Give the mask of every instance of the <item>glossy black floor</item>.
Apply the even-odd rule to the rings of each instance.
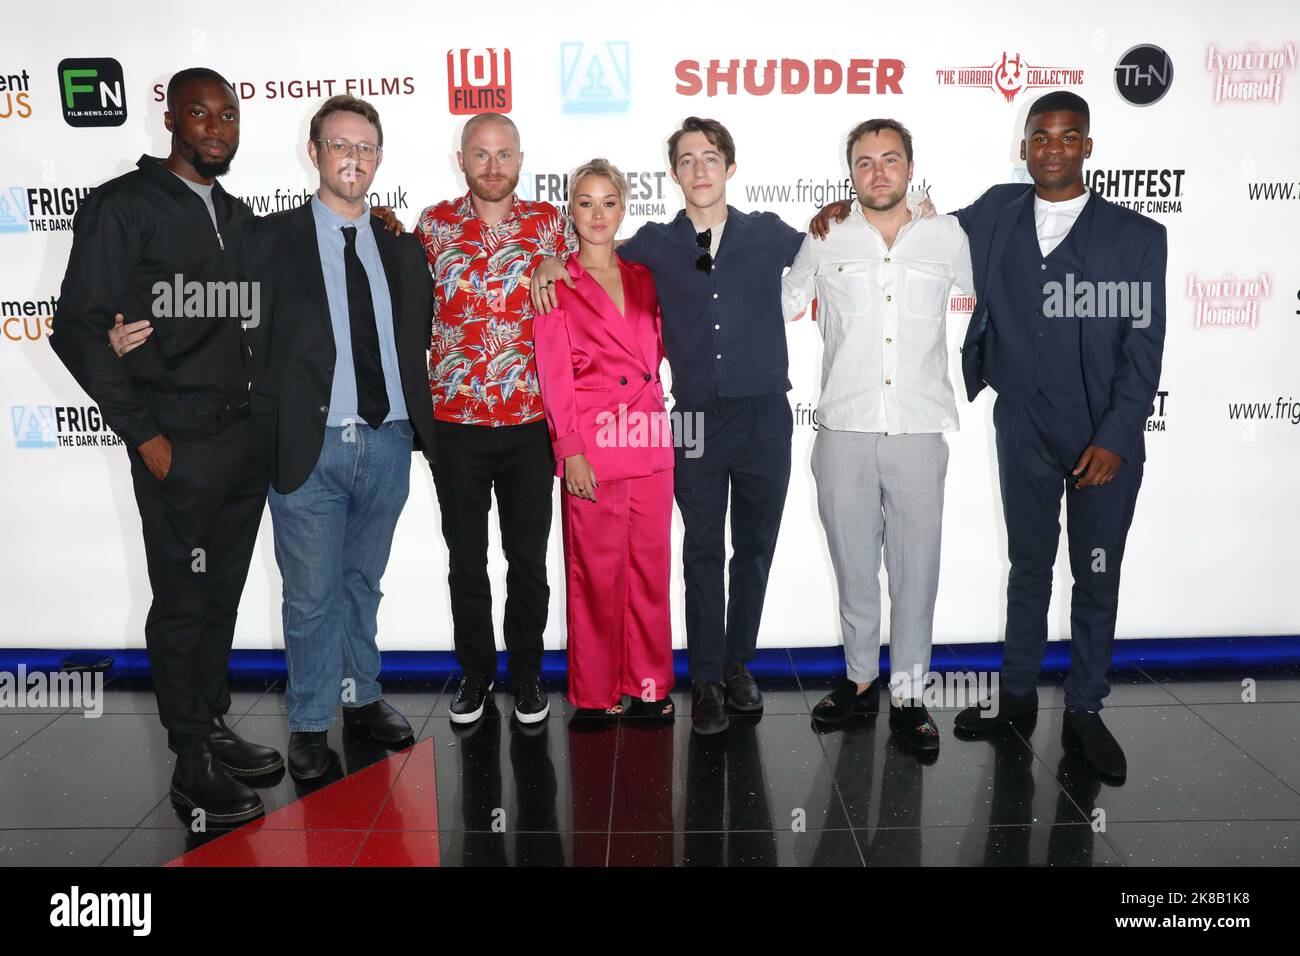
[[[963,742],[951,734],[952,711],[936,713],[944,739],[938,761],[925,766],[893,744],[885,716],[863,716],[832,732],[816,730],[808,711],[834,679],[824,676],[825,653],[764,652],[766,711],[758,718],[740,718],[718,739],[700,739],[690,732],[688,693],[681,686],[676,723],[662,727],[642,718],[574,718],[559,681],[551,682],[552,718],[539,728],[523,729],[510,717],[511,697],[502,689],[487,717],[469,730],[452,727],[445,712],[456,678],[386,683],[386,698],[408,715],[420,739],[433,737],[436,757],[436,823],[441,865],[1059,865],[1063,866],[1222,865],[1294,865],[1300,862],[1300,670],[1166,672],[1134,665],[1116,672],[1104,717],[1127,752],[1130,772],[1122,786],[1102,784],[1060,742],[1062,699],[1059,683],[1045,678],[1036,727],[989,741]],[[104,716],[90,720],[75,712],[0,710],[0,865],[159,865],[211,838],[191,834],[166,798],[171,763],[149,685],[123,674],[134,661],[126,658],[108,676]],[[243,736],[283,748],[287,742],[281,680],[236,680],[231,722]],[[257,783],[269,812],[391,753],[341,727],[329,733],[342,764],[316,787],[303,787],[284,774]],[[1254,702],[1242,702],[1244,678],[1253,680]],[[943,669],[947,649],[936,648],[935,668]]]

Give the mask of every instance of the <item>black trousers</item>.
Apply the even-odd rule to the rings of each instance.
[[[253,421],[245,410],[233,414],[219,395],[153,395],[149,408],[172,445],[172,465],[162,482],[154,478],[135,449],[130,450],[133,484],[141,521],[153,600],[146,621],[146,642],[161,721],[168,732],[168,747],[177,753],[209,735],[212,718],[226,715],[230,705],[227,672],[237,613],[267,496],[269,474]]]
[[[465,675],[493,676],[496,671],[496,647],[492,617],[492,598],[487,568],[488,520],[494,488],[497,502],[502,546],[508,564],[504,618],[504,633],[510,677],[516,680],[540,675],[549,593],[546,574],[546,554],[550,532],[556,467],[545,420],[522,425],[494,427],[435,421],[436,437],[431,466],[440,507],[442,528],[449,555],[449,583],[457,659]]]
[[[694,406],[674,405],[673,415],[697,416],[695,435],[704,437],[701,447],[692,449],[679,442],[675,459],[674,494],[684,523],[683,565],[688,652],[691,677],[694,682],[723,681],[727,666],[749,661],[754,655],[764,600],[790,478],[793,417],[786,395],[782,393],[735,399],[719,399]],[[728,568],[729,598],[724,596],[725,534],[730,496],[732,557]]]

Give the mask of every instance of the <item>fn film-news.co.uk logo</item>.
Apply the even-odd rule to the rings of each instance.
[[[58,64],[58,77],[60,102],[65,123],[74,127],[110,127],[124,125],[127,115],[123,71],[120,63],[115,58],[66,58]]]

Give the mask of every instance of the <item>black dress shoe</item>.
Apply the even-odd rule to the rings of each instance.
[[[1062,735],[1064,743],[1069,746],[1078,748],[1089,765],[1102,777],[1118,782],[1125,780],[1127,770],[1126,759],[1121,747],[1103,723],[1099,713],[1067,709],[1064,716]]]
[[[746,712],[760,711],[763,707],[763,700],[760,690],[744,662],[738,662],[727,669],[726,684],[727,704],[735,710]]]
[[[291,733],[288,751],[288,766],[290,774],[297,780],[307,780],[319,778],[327,773],[331,764],[331,752],[327,743],[327,731],[295,731]]]
[[[901,706],[895,705],[891,699],[890,712],[890,729],[898,736],[899,742],[916,752],[927,756],[937,754],[940,748],[940,734],[936,723],[923,704],[915,703],[906,703]]]
[[[725,709],[724,694],[724,685],[720,682],[703,682],[694,684],[692,690],[692,725],[694,732],[704,735],[716,734],[726,730],[729,725],[729,719]]]
[[[454,724],[469,724],[475,722],[483,715],[487,697],[493,686],[493,682],[488,678],[475,675],[467,675],[462,678],[456,695],[449,707],[449,717]]]
[[[364,726],[372,738],[382,743],[397,744],[414,737],[411,725],[401,713],[381,699],[360,707],[351,708],[344,706],[343,711],[345,723]]]
[[[264,814],[263,802],[256,792],[227,772],[205,740],[190,747],[178,755],[171,783],[170,796],[173,803],[203,813],[207,825],[219,827],[233,825]]]
[[[812,708],[812,717],[820,723],[838,724],[848,720],[855,713],[868,713],[879,709],[879,679],[870,683],[859,695],[856,682],[844,678]]]
[[[218,716],[212,719],[212,727],[208,739],[210,749],[216,758],[231,775],[238,777],[253,777],[275,772],[285,765],[281,754],[273,748],[248,742],[240,737],[225,724],[224,717]]]
[[[1013,694],[1003,689],[999,689],[995,709],[993,700],[987,698],[961,711],[954,720],[954,730],[959,737],[972,738],[984,737],[999,732],[1010,723],[1028,723],[1037,717],[1037,691],[1022,696]]]

